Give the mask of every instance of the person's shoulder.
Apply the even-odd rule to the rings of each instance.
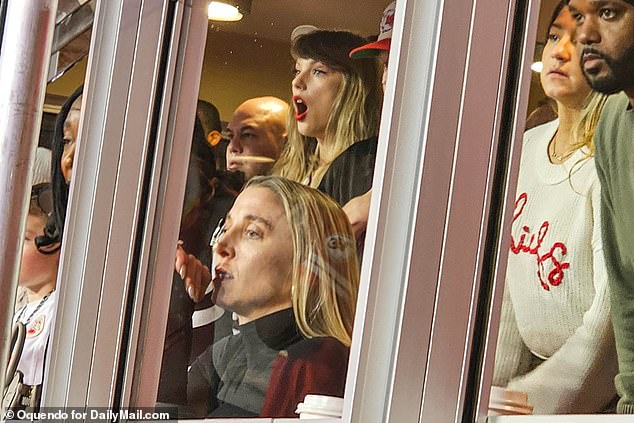
[[[307,375],[316,375],[318,380],[334,387],[339,385],[343,386],[348,365],[349,353],[349,348],[334,338],[330,337],[317,337],[309,339],[304,339],[290,347],[285,351],[280,353],[287,369],[301,369],[301,374],[305,377],[310,377]],[[332,391],[329,395],[339,395]]]
[[[559,125],[559,120],[555,118],[555,120],[539,125],[528,130],[524,134],[524,138],[523,142],[525,146],[527,144],[531,145],[533,143],[546,139],[550,140],[554,135]]]
[[[332,337],[314,337],[312,338],[306,338],[290,346],[287,351],[289,357],[297,359],[298,358],[307,358],[320,357],[325,358],[329,357],[334,358],[347,357],[350,349],[338,340]]]
[[[597,131],[601,132],[602,130],[610,131],[615,129],[615,125],[622,116],[627,112],[629,104],[629,99],[625,93],[621,92],[610,96],[607,99],[601,114],[597,128]]]
[[[376,150],[378,143],[378,137],[374,136],[369,138],[356,142],[351,145],[334,160],[343,161],[348,160],[352,156],[364,156],[370,154],[376,154]]]
[[[596,149],[596,156],[599,162],[607,160],[608,156],[620,154],[616,150],[629,149],[630,143],[618,142],[623,135],[618,135],[622,131],[628,131],[628,121],[630,126],[632,122],[627,119],[626,114],[628,112],[629,98],[622,92],[609,97],[605,104],[595,130],[594,138]]]
[[[603,113],[610,113],[612,112],[617,113],[621,113],[627,110],[629,103],[629,97],[623,92],[622,92],[609,96],[606,101]]]

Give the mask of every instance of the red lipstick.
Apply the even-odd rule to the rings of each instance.
[[[293,96],[293,102],[295,110],[295,116],[294,116],[297,121],[299,121],[303,120],[306,116],[308,111],[308,107],[300,96]]]

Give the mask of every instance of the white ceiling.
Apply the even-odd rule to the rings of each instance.
[[[253,0],[251,14],[247,16],[241,21],[233,23],[210,22],[210,26],[214,29],[228,32],[232,32],[281,41],[289,41],[292,29],[299,25],[306,24],[311,24],[321,28],[351,30],[365,36],[377,34],[379,25],[383,10],[391,0]]]

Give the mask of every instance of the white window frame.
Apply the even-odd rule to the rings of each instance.
[[[162,38],[166,28],[167,1],[137,0],[108,0],[97,2],[82,108],[66,226],[58,276],[59,298],[57,318],[47,363],[46,386],[55,386],[43,392],[43,405],[74,407],[112,406],[116,392],[117,366],[122,356],[120,349],[124,311],[128,295],[128,281],[133,270],[130,262],[136,242],[135,236],[147,150],[150,143],[151,116],[155,98]]]

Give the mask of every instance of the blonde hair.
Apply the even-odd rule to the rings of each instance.
[[[245,187],[264,187],[277,195],[283,205],[292,235],[294,251],[291,276],[292,280],[291,290],[292,304],[296,322],[302,334],[307,338],[320,337],[333,337],[345,345],[350,346],[359,282],[359,272],[354,238],[350,224],[343,210],[331,199],[317,190],[304,186],[299,183],[275,176],[265,176],[251,179]]]
[[[580,148],[585,147],[587,148],[586,159],[594,156],[595,147],[594,142],[594,133],[602,111],[608,96],[594,91],[592,91],[589,95],[582,110],[575,127],[575,132],[572,134],[575,141],[574,145]]]
[[[319,61],[342,74],[343,79],[329,115],[325,133],[325,144],[332,146],[327,157],[321,157],[323,162],[319,163],[319,147],[315,138],[300,135],[294,116],[294,109],[290,109],[287,123],[288,135],[288,142],[273,170],[274,174],[299,182],[309,181],[310,187],[318,187],[324,174],[333,160],[354,143],[368,138],[377,134],[382,100],[382,92],[377,64],[375,60],[353,60],[348,57],[349,51],[367,42],[364,38],[347,31],[315,31],[299,37],[294,41],[291,52],[294,59],[303,58]]]

